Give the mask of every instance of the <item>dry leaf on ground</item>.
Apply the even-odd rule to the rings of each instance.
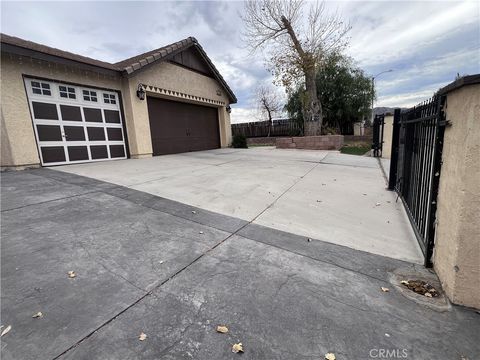
[[[12,326],[10,325],[9,325],[0,333],[0,337],[4,336],[5,335],[11,330]]]
[[[220,325],[218,327],[217,325],[216,331],[220,333],[226,333],[228,332],[228,328],[226,326]]]
[[[139,336],[139,340],[142,341],[144,341],[147,337],[147,335],[146,334],[142,332]]]
[[[325,359],[328,360],[336,360],[335,354],[332,353],[328,353],[325,355]]]
[[[381,287],[381,290],[384,292],[389,292],[389,288],[383,287]]]
[[[68,271],[67,273],[69,278],[74,278],[76,277],[76,273],[73,271]]]
[[[237,343],[232,346],[232,352],[234,353],[245,352],[243,351],[243,347],[242,343]]]
[[[31,317],[33,318],[41,318],[43,317],[43,313],[42,312],[38,312]]]

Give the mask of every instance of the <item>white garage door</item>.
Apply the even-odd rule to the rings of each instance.
[[[72,85],[38,79],[26,78],[25,82],[41,163],[45,166],[126,158],[125,135],[123,129],[118,93],[111,91]]]

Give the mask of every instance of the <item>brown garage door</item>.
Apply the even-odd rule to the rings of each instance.
[[[218,117],[216,108],[209,107],[179,102],[156,98],[147,97],[153,151],[153,155],[171,154],[183,152],[213,149],[220,147]]]

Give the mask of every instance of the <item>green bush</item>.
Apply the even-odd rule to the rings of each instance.
[[[232,147],[235,148],[248,148],[247,144],[247,140],[245,136],[243,135],[234,135],[233,138],[232,143]]]

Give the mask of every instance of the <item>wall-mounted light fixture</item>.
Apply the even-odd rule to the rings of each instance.
[[[136,94],[137,94],[137,96],[140,100],[144,100],[146,92],[145,93],[144,85],[140,83],[138,86]]]
[[[227,104],[226,109],[227,113],[229,113],[230,114],[232,110],[229,104],[228,106]]]

